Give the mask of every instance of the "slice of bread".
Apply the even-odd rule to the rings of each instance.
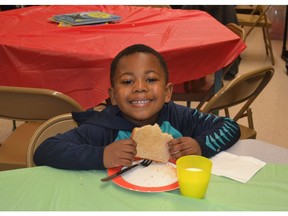
[[[168,142],[174,138],[170,135],[170,134],[162,132],[158,124],[154,124],[156,125],[148,125],[141,127],[137,127],[133,129],[131,137],[137,144],[137,152],[136,157],[153,160],[154,161],[166,163],[169,161],[170,154],[168,148]]]

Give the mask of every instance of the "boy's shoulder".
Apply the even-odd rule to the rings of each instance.
[[[178,104],[173,101],[168,102],[170,103],[165,104],[164,109],[166,109],[168,111],[181,112],[179,113],[183,112],[186,113],[184,112],[189,112],[197,110],[193,108],[192,108],[179,104]]]
[[[105,109],[100,112],[92,109],[87,110],[83,112],[72,112],[73,119],[77,122],[78,126],[85,124],[108,128],[118,130],[131,130],[135,127],[132,124],[122,117],[121,112],[117,106],[109,105],[105,108]]]
[[[168,103],[166,103],[162,109],[159,120],[161,124],[162,121],[178,121],[184,119],[188,120],[188,118],[191,118],[197,110],[193,108],[187,107],[180,104],[176,104],[175,102],[171,101]]]

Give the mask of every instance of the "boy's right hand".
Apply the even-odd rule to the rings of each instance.
[[[105,147],[103,157],[103,163],[106,168],[111,168],[119,166],[131,166],[137,152],[136,149],[136,142],[131,139],[122,139],[124,140],[119,140],[112,143]]]

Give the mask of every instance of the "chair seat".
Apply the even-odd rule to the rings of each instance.
[[[257,21],[259,17],[259,15],[240,14],[237,14],[237,18],[238,18],[239,25],[249,26],[253,26]],[[262,19],[262,20],[258,22],[255,26],[260,27],[270,27],[272,26],[271,22],[267,20],[268,21],[266,24],[264,19]]]
[[[256,139],[257,132],[255,130],[245,126],[239,124],[240,129],[241,133],[240,140],[247,139]]]
[[[211,76],[206,76],[195,80],[191,80],[184,83],[174,85],[173,92],[178,93],[200,93],[209,91],[209,90],[213,84],[214,80]]]
[[[0,170],[5,170],[28,167],[26,165],[26,154],[30,140],[35,131],[44,123],[42,122],[27,122],[17,127],[15,131],[13,131],[11,135],[7,138],[1,146],[0,149]]]
[[[203,99],[207,94],[210,90],[214,83],[214,79],[210,76],[205,77],[194,80],[188,81],[184,83],[180,84],[174,85],[172,99],[174,101],[196,101],[198,102],[203,100]]]

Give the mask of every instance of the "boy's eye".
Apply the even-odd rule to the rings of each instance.
[[[157,81],[157,79],[155,78],[148,78],[147,81],[149,83],[153,83]]]
[[[120,82],[123,84],[126,85],[130,85],[134,82],[131,80],[124,80]]]

